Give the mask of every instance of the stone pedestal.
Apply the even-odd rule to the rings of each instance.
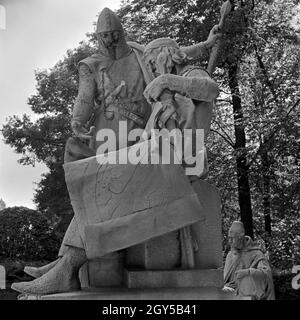
[[[19,299],[36,300],[138,300],[210,300],[241,300],[242,299],[239,297],[231,293],[227,293],[216,287],[204,287],[200,288],[161,288],[139,289],[117,288],[106,288],[92,289],[66,293],[41,296],[31,295],[22,297]],[[242,298],[244,300],[251,300],[249,299]]]
[[[222,293],[223,281],[222,258],[222,229],[221,224],[220,199],[218,190],[204,181],[198,180],[192,184],[194,189],[198,196],[203,208],[204,221],[189,226],[193,241],[194,249],[194,268],[185,270],[181,268],[181,259],[182,255],[179,230],[165,234],[129,248],[123,251],[113,253],[96,260],[91,260],[81,269],[81,279],[82,287],[105,289],[109,290],[116,286],[116,291],[108,291],[117,299],[130,299],[134,296],[136,300],[142,296],[142,292],[147,292],[147,299],[155,296],[158,300],[164,296],[164,292],[168,292],[169,299],[173,299],[171,292],[178,295],[178,289],[187,291],[185,296],[182,292],[179,299],[197,298],[201,291],[200,299],[205,299],[204,292],[212,299],[224,299],[229,297]],[[80,297],[84,298],[88,296],[101,300],[101,297],[85,293],[84,295],[76,294],[72,297],[76,299]],[[158,290],[156,296],[151,290]],[[59,298],[63,296],[54,295]]]
[[[203,207],[203,214],[206,220],[191,225],[190,229],[193,240],[194,250],[195,269],[217,269],[222,267],[223,260],[222,257],[222,234],[221,203],[218,190],[206,182],[201,180],[196,180],[192,185]],[[179,230],[150,240],[144,243],[131,247],[126,250],[126,266],[128,269],[133,268],[141,268],[147,270],[160,270],[176,268],[180,267],[181,259],[181,247],[179,237]]]
[[[179,231],[175,231],[153,239],[141,244],[131,247],[126,250],[126,266],[129,268],[140,268],[146,270],[169,269],[176,268],[180,266],[180,259],[181,255],[180,250]]]
[[[84,288],[118,287],[123,286],[124,282],[124,253],[125,252],[121,251],[104,256],[100,258],[88,261],[80,270],[80,275],[81,287]]]
[[[204,208],[205,221],[193,224],[191,227],[193,236],[196,240],[198,247],[195,256],[195,266],[200,269],[217,269],[222,267],[223,263],[222,240],[222,228],[221,205],[221,200],[219,192],[216,188],[205,181],[197,180],[192,185],[200,201]]]
[[[192,269],[186,270],[174,269],[172,270],[126,270],[125,275],[125,283],[126,287],[131,288],[195,288],[201,288],[208,287],[223,288],[223,269],[212,269],[202,270]]]

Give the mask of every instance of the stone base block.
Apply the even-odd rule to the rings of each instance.
[[[81,288],[88,288],[89,286],[89,266],[87,261],[80,269],[79,272],[79,278],[81,286]]]
[[[116,288],[110,288],[92,289],[73,292],[40,296],[29,295],[27,296],[22,296],[18,299],[25,300],[240,300],[240,298],[234,294],[225,292],[218,288],[210,287],[206,287],[204,288],[182,288],[138,289]]]
[[[108,287],[119,287],[123,285],[124,275],[124,252],[117,252],[102,257],[102,258],[90,260],[81,268],[80,273],[81,288],[87,288],[91,287],[95,288]]]
[[[180,266],[180,257],[181,255],[180,250],[179,231],[174,231],[161,236],[155,238],[143,243],[134,246],[126,249],[126,266],[129,268],[140,268],[148,270],[163,269],[172,269]]]
[[[199,180],[192,183],[193,188],[197,194],[200,202],[204,208],[205,221],[196,223],[191,226],[192,234],[198,245],[198,249],[195,255],[195,267],[198,269],[217,269],[223,266],[222,242],[223,240],[222,231],[221,200],[219,191],[214,187],[205,181]]]
[[[191,270],[125,270],[125,283],[126,287],[131,288],[174,288],[197,287],[210,287],[223,288],[223,270],[219,269],[215,269],[201,270],[189,269]]]

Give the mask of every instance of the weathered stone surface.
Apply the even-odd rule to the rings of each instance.
[[[6,289],[6,271],[4,267],[2,266],[0,266],[0,290],[2,289]]]
[[[225,288],[237,291],[240,296],[251,296],[256,300],[275,300],[275,294],[271,267],[268,259],[263,252],[260,246],[256,243],[248,236],[245,235],[245,229],[243,223],[240,221],[234,221],[231,226],[228,233],[228,239],[230,239],[230,243],[231,249],[227,255],[224,268],[224,276]]]
[[[182,288],[138,289],[116,288],[103,288],[95,290],[88,290],[43,296],[23,296],[22,299],[35,300],[39,299],[40,300],[239,300],[239,297],[231,293],[227,293],[218,288],[212,287],[206,287],[204,288]]]
[[[178,230],[159,237],[153,239],[145,242],[141,244],[131,247],[126,250],[126,266],[130,268],[142,268],[147,270],[164,269],[171,269],[180,266],[180,246]]]
[[[122,285],[123,281],[124,260],[124,256],[123,252],[116,252],[94,260],[90,260],[88,264],[89,268],[88,267],[89,273],[89,281],[90,287],[118,287]]]
[[[178,270],[174,269],[172,270],[126,270],[125,277],[125,283],[128,288],[172,288],[177,287],[181,288],[188,287],[210,287],[223,288],[223,272],[221,269],[217,269],[197,270],[193,269],[187,270]]]
[[[221,268],[223,264],[222,241],[222,228],[221,205],[220,195],[217,189],[208,183],[202,180],[197,180],[192,185],[198,196],[200,202],[204,209],[203,212],[205,217],[205,221],[200,223],[196,223],[191,226],[192,232],[197,242],[198,249],[195,253],[195,267],[199,269],[214,269]]]
[[[42,275],[42,276],[31,281],[23,282],[16,282],[11,285],[11,288],[16,291],[26,294],[34,294],[38,295],[66,292],[78,290],[81,288],[79,277],[79,270],[82,265],[87,261],[87,258],[84,250],[79,248],[70,247],[64,256],[46,273]]]
[[[80,277],[81,287],[84,288],[118,287],[122,286],[124,281],[124,252],[114,252],[116,253],[109,254],[101,258],[90,260],[84,265],[80,268]]]
[[[205,286],[220,287],[221,280],[219,270],[203,270],[221,266],[221,230],[219,200],[216,190],[202,181],[195,182],[193,187],[184,172],[203,177],[206,167],[196,165],[193,171],[187,161],[200,151],[190,142],[193,151],[184,156],[184,166],[169,164],[164,166],[140,161],[128,164],[109,164],[103,150],[97,148],[105,142],[96,138],[101,129],[111,129],[116,135],[116,143],[108,154],[119,154],[125,147],[129,131],[135,128],[144,129],[152,109],[147,101],[161,100],[162,112],[154,124],[172,131],[178,124],[180,129],[203,129],[205,138],[209,131],[214,101],[219,92],[218,85],[205,70],[187,64],[190,59],[183,52],[203,58],[202,53],[213,46],[217,39],[217,28],[212,29],[206,41],[182,52],[174,40],[161,39],[152,41],[145,50],[139,45],[129,45],[126,41],[121,23],[111,10],[104,9],[96,36],[99,43],[99,52],[79,62],[79,88],[71,122],[71,127],[76,137],[67,143],[64,170],[74,214],[73,224],[68,229],[64,245],[69,249],[61,252],[62,257],[58,263],[41,277],[29,283],[14,284],[13,289],[24,293],[39,294],[70,291],[80,288],[78,274],[80,267],[89,259],[87,266],[81,269],[81,285],[121,287],[123,278],[123,258],[115,252],[141,243],[145,244],[129,250],[137,250],[139,256],[128,255],[129,261],[149,270],[141,272],[128,271],[126,279],[128,286],[159,288],[163,291],[148,293],[157,299],[170,298],[173,291],[165,291],[160,287],[170,287]],[[140,291],[133,292],[126,289],[123,298],[148,297]],[[198,291],[181,292],[177,297],[192,299]],[[175,269],[182,256],[187,262],[180,265],[196,269],[183,270]],[[125,120],[128,129],[125,134],[120,134],[120,120]],[[197,243],[197,248],[194,260],[191,230]],[[147,71],[143,57],[150,59],[146,65],[156,66]],[[89,146],[78,143],[81,138],[88,141]],[[114,298],[121,298],[119,288]],[[180,242],[175,236],[178,229],[180,234]],[[213,289],[212,297],[221,293]],[[160,54],[165,54],[165,59],[157,59]],[[118,28],[113,27],[112,21],[117,21]],[[101,31],[105,25],[107,38]],[[100,156],[95,158],[96,149]]]
[[[88,261],[82,265],[79,271],[79,279],[81,286],[81,288],[88,288],[89,286],[89,274],[88,265]]]
[[[53,261],[46,265],[40,267],[36,267],[26,266],[24,268],[24,272],[29,275],[33,277],[33,278],[37,278],[43,275],[49,271],[58,263],[59,259],[58,259],[54,261]]]
[[[191,225],[192,236],[196,243],[196,251],[194,252],[195,268],[200,269],[214,269],[222,267],[222,236],[221,213],[221,204],[218,190],[203,180],[198,180],[191,185],[198,196],[203,212],[205,220]],[[180,243],[178,237],[178,231],[149,240],[141,244],[131,247],[126,250],[126,265],[129,267],[143,268],[147,270],[164,269],[168,269],[180,266]]]
[[[116,164],[103,164],[99,167],[98,158],[94,157],[64,165],[69,193],[76,217],[80,234],[86,245],[87,255],[89,259],[97,258],[111,252],[123,249],[175,230],[195,222],[203,220],[203,212],[197,196],[184,173],[184,171],[180,165],[128,164],[124,165]]]

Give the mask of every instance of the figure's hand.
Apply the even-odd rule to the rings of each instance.
[[[236,290],[228,286],[225,286],[221,289],[225,292],[227,292],[234,293],[235,291]]]
[[[219,25],[215,25],[211,30],[208,37],[206,41],[206,45],[209,47],[212,47],[215,43],[221,36],[221,31]]]
[[[192,99],[177,93],[176,93],[174,97],[175,100],[179,106],[183,106],[185,108],[191,110],[191,112],[194,112],[195,110],[195,105]]]
[[[249,275],[249,269],[242,269],[235,272],[235,274],[236,280],[240,280],[245,277]]]
[[[167,100],[169,101],[162,102],[163,106],[157,122],[158,122],[158,127],[161,128],[161,129],[166,127],[166,124],[169,119],[177,120],[176,119],[176,110],[174,106],[173,100]]]
[[[197,128],[195,118],[195,105],[192,99],[181,95],[179,94],[175,94],[175,100],[179,108],[179,112],[178,112],[180,116],[179,119],[179,126],[181,130],[184,129],[195,129]]]
[[[95,128],[94,126],[91,127],[89,131],[79,122],[77,121],[72,121],[71,123],[71,127],[73,131],[77,137],[85,139],[89,139],[90,140],[92,138]]]
[[[144,95],[148,102],[151,103],[158,100],[158,99],[164,90],[168,88],[167,87],[166,75],[161,75],[153,80],[151,83],[149,83],[144,91]]]

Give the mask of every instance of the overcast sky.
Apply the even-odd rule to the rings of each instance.
[[[28,97],[35,92],[34,70],[52,67],[57,61],[63,57],[67,49],[76,47],[80,41],[86,38],[85,34],[94,30],[93,23],[96,19],[98,14],[105,6],[114,10],[119,8],[120,0],[0,0],[0,5],[4,6],[6,11],[6,27],[3,31],[3,19],[0,23],[0,127],[5,123],[5,119],[12,114],[21,115],[25,113],[31,114],[27,101]],[[19,165],[16,161],[21,157],[8,146],[3,143],[1,138],[0,145],[0,196],[5,202],[7,206],[25,206],[35,208],[32,201],[35,182],[39,182],[41,174],[47,170],[43,164],[35,167]]]

